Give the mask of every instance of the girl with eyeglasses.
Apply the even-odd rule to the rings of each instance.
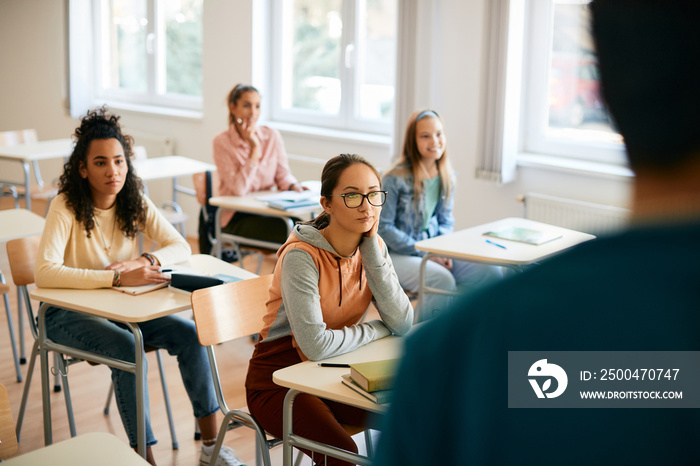
[[[327,161],[322,173],[321,202],[324,212],[313,221],[297,225],[287,241],[280,249],[267,304],[268,312],[251,360],[246,381],[248,407],[266,431],[279,438],[283,435],[283,402],[288,389],[276,385],[272,380],[273,371],[307,360],[320,360],[346,353],[391,334],[402,335],[408,332],[413,322],[413,309],[401,287],[386,247],[377,233],[379,217],[385,198],[378,173],[372,165],[360,156],[344,154]],[[341,425],[365,426],[372,422],[365,411],[302,393],[295,400],[295,412],[305,414],[294,422],[294,431],[307,438],[356,452],[358,447]],[[382,320],[362,321],[370,303],[374,303]],[[329,457],[327,465],[348,464]]]
[[[416,293],[419,288],[419,271],[423,253],[415,249],[415,242],[452,232],[454,223],[453,209],[454,201],[454,176],[447,154],[447,144],[442,122],[437,113],[431,109],[412,113],[407,126],[402,153],[396,165],[387,171],[382,180],[387,197],[379,225],[379,233],[386,243],[403,289]],[[425,282],[427,286],[447,290],[473,290],[502,276],[501,268],[497,267],[439,257],[433,257],[426,265]],[[448,306],[451,300],[441,295],[429,294],[425,298],[421,309],[416,309],[419,322],[428,319],[436,312]]]

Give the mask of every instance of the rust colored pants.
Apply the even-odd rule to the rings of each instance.
[[[275,341],[258,343],[251,360],[246,381],[248,407],[251,413],[268,433],[280,439],[283,437],[283,410],[284,398],[289,389],[278,386],[272,382],[272,372],[302,361],[288,336]],[[293,432],[303,437],[357,453],[357,445],[341,425],[364,426],[376,423],[371,415],[366,411],[310,395],[301,393],[294,400]],[[307,455],[313,457],[315,463],[321,465],[346,465],[350,464],[331,457],[326,458],[318,453],[302,450]]]

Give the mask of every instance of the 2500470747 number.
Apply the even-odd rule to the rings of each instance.
[[[620,380],[647,380],[651,381],[656,380],[676,380],[679,370],[680,369],[602,369],[600,380],[607,380],[611,381]]]

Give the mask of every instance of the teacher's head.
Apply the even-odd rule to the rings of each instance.
[[[94,226],[94,208],[108,209],[116,204],[116,214],[120,221],[120,229],[128,236],[134,236],[138,231],[138,224],[145,220],[145,210],[142,197],[142,183],[135,173],[131,162],[133,138],[122,133],[118,115],[107,115],[107,109],[103,107],[88,112],[75,131],[76,144],[59,180],[59,192],[65,194],[67,204],[73,210],[77,220],[83,222],[88,235]]]

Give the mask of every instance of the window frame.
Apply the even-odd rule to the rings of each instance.
[[[105,69],[110,66],[109,43],[104,40],[104,31],[108,26],[111,17],[109,13],[109,0],[100,0],[94,3],[92,14],[94,52],[93,88],[94,100],[109,102],[112,106],[128,108],[132,107],[169,109],[175,111],[201,111],[203,107],[203,96],[190,96],[182,94],[166,93],[165,88],[166,71],[165,58],[165,26],[163,16],[159,14],[159,3],[165,0],[146,0],[148,24],[147,35],[152,37],[150,46],[151,52],[147,52],[147,92],[140,92],[104,86]]]
[[[553,138],[548,138],[543,134],[548,110],[548,69],[550,48],[549,41],[553,0],[495,0],[490,3],[487,65],[486,92],[484,108],[484,135],[480,157],[476,170],[476,177],[499,183],[509,183],[515,179],[517,166],[541,167],[567,171],[629,178],[633,175],[626,162],[624,145],[590,141],[581,143]],[[588,3],[587,0],[568,0],[572,3]],[[543,45],[547,52],[542,54]]]
[[[393,130],[397,105],[397,79],[394,80],[394,99],[391,115],[388,121],[361,118],[355,117],[356,109],[359,105],[360,91],[359,78],[364,62],[359,54],[365,49],[362,45],[364,37],[361,33],[363,13],[364,1],[341,0],[341,14],[343,25],[340,43],[341,52],[338,65],[340,69],[341,99],[338,115],[330,115],[298,108],[286,109],[282,106],[283,72],[288,55],[284,49],[289,42],[284,41],[284,20],[285,8],[289,8],[289,2],[270,0],[268,12],[269,36],[270,51],[266,67],[270,86],[267,106],[270,121],[287,124],[320,127],[334,130],[390,136]],[[399,18],[400,0],[397,0],[396,29],[395,66],[398,70],[399,42]],[[352,67],[345,66],[345,58],[352,54]],[[348,49],[354,46],[353,51]]]
[[[548,87],[552,48],[552,20],[554,13],[554,3],[586,4],[589,0],[528,0],[524,45],[526,58],[523,70],[523,91],[524,101],[522,106],[521,120],[524,121],[521,145],[521,153],[543,154],[571,159],[616,165],[626,165],[623,144],[598,141],[578,142],[570,138],[545,135],[548,113]],[[576,129],[577,134],[583,138],[587,130]],[[547,53],[540,53],[543,49]]]

